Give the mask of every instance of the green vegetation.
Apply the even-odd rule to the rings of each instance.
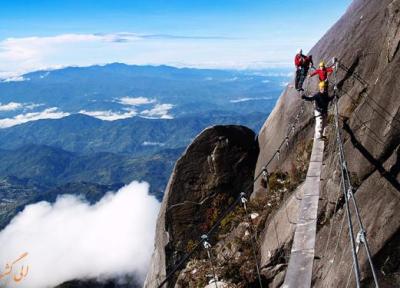
[[[205,116],[203,114],[187,116],[175,119],[147,119],[139,117],[115,121],[103,121],[84,115],[73,115],[57,120],[48,119],[27,123],[6,129],[0,129],[0,149],[17,149],[27,145],[45,145],[59,148],[66,151],[82,154],[90,154],[104,152],[123,154],[128,154],[132,156],[140,156],[152,154],[167,149],[174,149],[185,147],[206,127],[217,124],[238,124],[247,126],[256,131],[260,128],[267,115],[263,113],[239,114],[233,112],[215,111]]]
[[[312,139],[307,140],[309,141],[304,140],[300,141],[296,147],[295,154],[295,159],[292,161],[290,171],[290,180],[291,186],[290,184],[289,190],[294,190],[305,178],[307,173],[309,162],[311,155],[313,143]]]
[[[28,145],[16,150],[9,151],[5,150],[0,151],[0,177],[17,177],[21,179],[28,179],[47,186],[58,186],[70,183],[88,182],[103,185],[122,184],[127,184],[134,180],[145,181],[151,183],[151,193],[161,199],[165,187],[175,162],[182,153],[183,149],[168,149],[152,155],[136,157],[125,155],[110,153],[95,153],[87,155],[82,155],[65,151],[61,149],[45,146]]]

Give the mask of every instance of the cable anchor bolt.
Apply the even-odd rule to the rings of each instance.
[[[265,167],[262,172],[262,178],[266,181],[268,181],[269,175],[269,173],[267,169]]]
[[[357,237],[357,239],[359,243],[365,243],[366,241],[366,231],[363,229],[362,229],[358,232]]]
[[[264,188],[268,188],[269,178],[269,173],[266,167],[266,165],[262,171],[262,172],[261,176],[262,174],[261,184]]]
[[[356,249],[356,253],[358,253],[360,245],[360,244],[364,244],[365,242],[365,230],[361,229],[357,234],[356,241],[357,244]]]
[[[203,241],[203,247],[207,250],[208,250],[212,247],[210,243],[208,241],[208,236],[204,234],[204,235],[201,236],[201,238]]]
[[[353,198],[353,192],[351,188],[348,189],[346,195],[347,193],[347,199],[351,199],[352,196]]]
[[[246,197],[246,193],[245,192],[241,192],[240,195],[242,204],[243,203],[249,202],[248,201]]]
[[[241,198],[241,203],[242,203],[245,210],[246,212],[247,210],[247,205],[246,205],[248,201],[246,197],[245,198],[246,194],[243,192],[240,194]]]

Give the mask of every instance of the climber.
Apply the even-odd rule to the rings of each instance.
[[[324,61],[321,61],[319,65],[319,68],[317,69],[308,76],[308,77],[312,77],[316,75],[319,75],[320,86],[322,85],[321,83],[325,84],[323,85],[327,92],[328,90],[328,83],[329,85],[328,79],[328,75],[332,73],[333,71],[333,67],[325,67],[325,65]]]
[[[310,97],[303,94],[301,98],[307,101],[315,101],[315,109],[314,113],[316,120],[315,134],[315,138],[320,139],[325,138],[325,128],[327,120],[328,109],[329,101],[333,100],[334,96],[331,97],[329,96],[324,82],[319,82],[319,92]]]
[[[298,91],[304,91],[303,86],[304,81],[308,73],[309,68],[313,66],[313,64],[312,55],[308,56],[303,55],[302,53],[302,49],[298,49],[298,55],[297,53],[294,60],[296,68],[295,85],[295,89]]]

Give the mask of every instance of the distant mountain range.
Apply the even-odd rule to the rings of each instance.
[[[103,185],[92,183],[83,182],[75,183],[70,183],[56,187],[53,185],[42,184],[41,181],[26,178],[22,179],[12,176],[5,177],[0,177],[0,230],[4,228],[9,222],[18,212],[22,211],[25,205],[42,201],[54,202],[59,195],[64,194],[82,195],[87,200],[93,203],[102,198],[107,191],[115,191],[122,186],[123,183],[111,185]]]
[[[217,123],[222,124],[243,124],[255,129],[260,128],[266,115],[262,113],[242,114],[220,111],[214,111],[206,115],[195,115],[182,117],[174,119],[149,119],[138,117],[114,121],[103,121],[89,116],[78,114],[59,119],[49,119],[30,122],[6,129],[0,129],[0,149],[14,149],[26,145],[33,144],[53,146],[69,151],[80,153],[111,152],[116,153],[129,153],[134,155],[151,153],[168,148],[186,147],[194,137],[206,127]]]
[[[103,185],[109,185],[117,183],[129,183],[134,180],[146,181],[152,183],[152,193],[156,194],[160,197],[165,184],[168,179],[169,175],[167,175],[172,168],[174,163],[183,150],[182,148],[163,150],[155,154],[138,157],[131,156],[126,154],[117,154],[106,152],[81,155],[49,146],[27,145],[15,150],[1,150],[0,153],[0,177],[12,176],[21,179],[29,179],[44,186],[57,186],[69,183],[84,182],[97,183]]]
[[[89,201],[93,203],[97,201],[108,191],[115,191],[133,180],[151,182],[150,193],[156,196],[158,200],[162,199],[165,185],[176,160],[182,152],[184,148],[166,149],[154,154],[139,157],[135,157],[127,154],[118,154],[107,152],[102,152],[82,155],[49,146],[27,145],[15,150],[0,150],[0,200],[0,229],[10,221],[13,216],[27,204],[44,200],[54,202],[59,194],[67,194],[82,195]]]
[[[172,105],[170,112],[174,118],[184,115],[214,110],[239,112],[247,114],[256,111],[264,113],[272,109],[278,95],[289,78],[288,71],[284,69],[277,69],[265,71],[228,71],[205,69],[176,68],[167,66],[138,66],[115,63],[102,66],[80,67],[72,67],[50,71],[40,71],[26,74],[21,76],[18,81],[3,80],[0,84],[0,97],[2,105],[12,102],[21,104],[1,111],[0,119],[4,117],[13,117],[25,111],[25,113],[42,111],[46,108],[55,107],[64,113],[93,112],[109,112],[123,114],[133,110],[139,115],[146,117],[160,117],[153,109],[163,104],[168,104]]]
[[[6,225],[16,213],[27,204],[43,200],[53,202],[58,195],[68,193],[82,195],[92,202],[99,200],[107,191],[115,190],[134,180],[150,182],[150,192],[160,200],[175,162],[194,137],[207,127],[217,124],[241,124],[258,131],[274,105],[282,87],[289,80],[288,70],[252,71],[225,71],[205,69],[182,69],[166,66],[138,66],[115,63],[103,66],[73,67],[50,71],[41,71],[25,74],[17,81],[0,81],[0,170],[0,229]]]

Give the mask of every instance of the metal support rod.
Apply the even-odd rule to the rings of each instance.
[[[216,288],[218,288],[218,284],[217,283],[218,279],[216,275],[215,269],[212,257],[210,251],[211,245],[208,241],[208,236],[206,235],[202,235],[201,238],[204,239],[203,246],[206,250],[210,264],[212,270],[214,283]]]
[[[346,174],[349,187],[349,192],[347,193],[351,193],[351,197],[354,208],[356,215],[357,220],[360,228],[360,233],[362,233],[361,238],[362,236],[362,243],[365,249],[370,266],[374,281],[375,285],[375,287],[379,288],[379,285],[375,268],[372,259],[368,242],[366,235],[365,229],[362,222],[357,202],[353,194],[353,189],[351,185],[349,173],[347,169],[347,164],[346,167],[345,174]],[[342,149],[342,157],[344,157],[344,152]]]
[[[261,277],[260,270],[258,263],[257,255],[256,251],[255,234],[255,233],[252,226],[252,221],[251,216],[248,211],[247,209],[247,205],[245,204],[249,201],[245,198],[245,193],[243,192],[241,193],[242,201],[242,202],[246,215],[248,218],[250,222],[250,236],[252,249],[253,257],[255,262],[258,280],[259,282],[259,287],[262,288],[263,288]]]

